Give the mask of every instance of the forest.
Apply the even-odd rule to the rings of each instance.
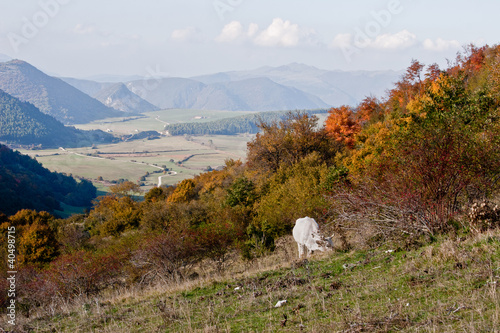
[[[2,233],[10,226],[16,226],[20,285],[18,301],[27,313],[37,307],[67,302],[80,295],[97,295],[110,288],[188,279],[195,265],[203,263],[220,272],[229,266],[228,255],[235,252],[247,262],[272,252],[280,238],[291,233],[296,218],[307,216],[315,218],[323,230],[335,232],[341,240],[343,250],[355,248],[372,248],[391,240],[405,247],[431,240],[440,234],[488,230],[500,226],[500,210],[497,205],[500,175],[500,46],[475,47],[471,45],[444,70],[434,64],[426,65],[414,60],[392,90],[383,98],[367,97],[357,106],[341,106],[330,109],[324,125],[318,123],[318,118],[305,112],[290,112],[280,119],[258,122],[259,133],[248,145],[246,161],[227,160],[223,169],[203,173],[171,187],[154,188],[144,195],[144,201],[136,200],[137,184],[126,182],[113,186],[110,194],[95,200],[93,208],[86,214],[60,219],[37,209],[4,212],[0,219]],[[0,308],[5,309],[6,298],[4,291],[0,295]],[[0,256],[6,257],[7,245],[2,243]],[[1,276],[2,289],[6,289],[6,278]],[[6,272],[6,264],[1,262],[0,272]],[[43,186],[30,179],[31,186]]]
[[[257,114],[252,114],[228,118],[219,120],[200,123],[190,123],[170,124],[165,126],[165,130],[171,135],[233,135],[243,133],[249,133],[254,134],[260,131],[258,124],[260,122],[266,123],[278,120],[285,117],[289,111],[271,111],[269,112],[260,112]],[[327,110],[310,110],[306,111],[302,111],[309,114],[313,114],[327,113]]]

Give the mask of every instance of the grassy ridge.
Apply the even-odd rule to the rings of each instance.
[[[56,316],[39,314],[24,322],[36,332],[273,332],[279,331],[300,332],[390,332],[394,331],[413,332],[496,332],[500,326],[500,294],[497,286],[500,281],[500,230],[467,237],[443,236],[432,243],[421,246],[415,244],[396,248],[385,247],[367,251],[354,251],[347,253],[332,252],[307,262],[294,261],[297,252],[290,236],[266,262],[254,262],[252,267],[263,267],[257,273],[227,272],[225,277],[204,277],[181,285],[156,287],[145,290],[129,290],[99,299],[81,300],[75,305],[66,305]],[[274,307],[279,300],[288,300],[284,307]]]

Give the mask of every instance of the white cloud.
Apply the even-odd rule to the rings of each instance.
[[[221,33],[216,39],[217,42],[232,42],[239,39],[243,36],[243,30],[244,30],[243,26],[240,22],[236,21],[233,21],[224,26],[224,27]]]
[[[403,30],[395,34],[383,34],[376,37],[375,40],[369,43],[369,46],[374,48],[381,49],[395,50],[396,49],[404,49],[412,46],[416,44],[417,40],[416,35],[412,33],[407,30]]]
[[[183,29],[178,29],[174,30],[171,34],[171,39],[175,41],[182,42],[189,42],[198,41],[202,40],[201,33],[197,28],[191,26]]]
[[[417,43],[417,36],[407,30],[403,30],[393,34],[381,34],[373,38],[369,38],[366,34],[358,31],[354,34],[346,33],[337,34],[330,44],[330,47],[335,48],[346,49],[350,48],[361,49],[369,48],[383,50],[393,50],[409,48]]]
[[[300,37],[300,32],[298,24],[293,24],[289,21],[284,21],[279,18],[275,18],[270,26],[265,30],[258,35],[254,40],[257,45],[266,46],[287,46],[285,47],[295,46],[298,44]]]
[[[425,39],[422,44],[423,44],[424,49],[434,51],[445,51],[449,49],[456,49],[460,47],[460,43],[458,41],[454,40],[446,40],[439,38],[435,40],[434,41],[430,39]]]
[[[312,30],[305,30],[300,28],[298,24],[293,24],[287,20],[285,21],[280,18],[275,18],[269,27],[263,31],[254,38],[254,43],[258,45],[271,47],[275,46],[290,47],[298,46],[301,41],[309,39],[316,33]]]
[[[251,42],[258,46],[275,47],[293,47],[302,44],[312,44],[316,42],[316,32],[312,30],[301,29],[297,24],[293,24],[289,21],[285,21],[279,18],[275,18],[271,24],[264,30],[260,31],[259,26],[255,23],[250,23],[247,29],[240,21],[233,21],[225,25],[220,34],[214,40],[220,43],[234,43]]]

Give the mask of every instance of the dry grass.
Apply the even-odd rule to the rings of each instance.
[[[216,275],[206,264],[198,279],[175,284],[153,286],[141,289],[136,287],[111,291],[99,298],[83,299],[51,309],[42,309],[30,318],[20,318],[18,329],[35,332],[282,332],[500,332],[500,295],[498,291],[500,280],[500,229],[460,238],[442,237],[433,243],[409,250],[387,246],[371,250],[320,254],[306,261],[296,261],[297,248],[290,238],[281,240],[275,253],[250,263],[235,261],[224,275]],[[276,308],[278,300],[288,300],[284,306]],[[8,328],[3,321],[0,327]]]

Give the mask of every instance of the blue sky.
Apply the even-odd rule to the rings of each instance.
[[[466,44],[473,43],[478,45],[498,43],[500,0],[477,0],[473,2],[462,0],[358,0],[346,1],[324,0],[164,0],[119,1],[115,0],[31,0],[15,1],[0,0],[0,53],[27,61],[46,72],[63,76],[84,77],[100,74],[181,76],[185,77],[222,71],[252,69],[262,66],[276,66],[297,62],[326,69],[355,70],[405,69],[413,58],[428,64],[436,62],[443,66]]]

